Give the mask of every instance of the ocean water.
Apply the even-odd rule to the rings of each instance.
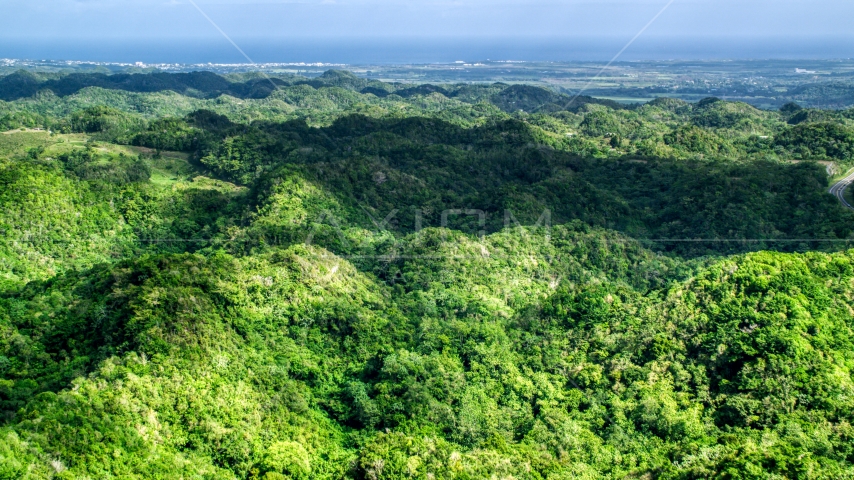
[[[489,60],[547,61],[608,61],[625,46],[630,38],[611,37],[605,38],[578,37],[550,38],[392,38],[298,38],[234,38],[235,42],[256,63],[290,62],[358,64],[410,64]],[[57,39],[19,40],[0,37],[0,58],[118,62],[175,63],[246,63],[246,59],[225,38],[213,36],[209,38],[97,39]],[[719,38],[641,37],[625,51],[619,60],[666,60],[777,59],[849,59],[854,57],[854,35],[847,37],[723,37]]]

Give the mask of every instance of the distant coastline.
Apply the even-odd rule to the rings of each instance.
[[[337,38],[288,38],[270,39],[234,38],[237,42],[256,63],[349,64],[403,64],[448,63],[461,60],[469,62],[490,60],[537,61],[608,61],[624,46],[627,39],[620,37],[594,38],[584,37],[510,38],[454,37],[422,38],[399,38],[341,37]],[[40,39],[0,38],[0,58],[63,59],[120,63],[241,64],[247,62],[224,38],[214,36],[203,39],[172,38],[116,40],[92,39]],[[691,38],[644,36],[631,46],[619,59],[629,61],[650,60],[797,59],[846,59],[854,57],[854,44],[851,37],[776,37],[757,38],[747,37]]]

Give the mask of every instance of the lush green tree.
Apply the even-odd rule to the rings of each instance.
[[[706,478],[813,479],[854,477],[854,251],[850,247],[854,216],[829,195],[826,165],[792,158],[850,161],[850,114],[786,107],[775,113],[713,98],[695,104],[663,98],[636,107],[566,95],[533,86],[381,84],[339,70],[314,78],[248,75],[64,75],[19,73],[0,79],[0,111],[9,129],[48,125],[55,133],[10,131],[0,137],[0,478],[431,479]]]

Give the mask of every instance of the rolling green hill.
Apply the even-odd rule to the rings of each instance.
[[[316,79],[259,76],[173,75],[12,74],[0,82],[0,182],[0,479],[170,478],[251,479],[706,479],[841,479],[854,477],[854,249],[854,215],[829,194],[829,172],[851,168],[851,113],[804,110],[794,104],[773,112],[711,98],[695,104],[665,98],[629,107],[528,86],[384,84],[334,70]]]

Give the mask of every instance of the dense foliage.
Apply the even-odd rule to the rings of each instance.
[[[432,479],[707,478],[851,478],[854,474],[854,250],[850,251],[854,216],[827,193],[829,177],[850,167],[853,140],[847,112],[825,112],[788,105],[776,113],[712,98],[693,104],[667,98],[632,106],[518,85],[398,85],[367,81],[343,71],[316,78],[196,75],[35,75],[20,73],[2,81],[0,172],[0,478]]]

